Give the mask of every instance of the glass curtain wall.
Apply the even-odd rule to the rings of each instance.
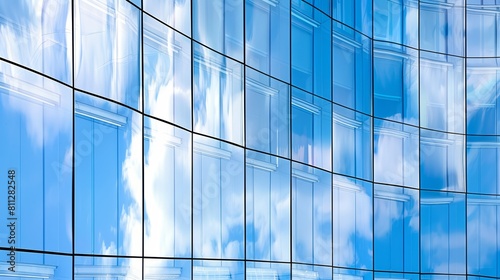
[[[0,173],[4,181],[0,198],[0,279],[256,279],[328,279],[345,280],[394,279],[483,280],[500,278],[500,0],[17,0],[0,0],[0,161]]]

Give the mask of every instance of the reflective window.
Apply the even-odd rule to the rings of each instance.
[[[374,253],[375,269],[380,270],[391,271],[419,272],[419,193],[417,190],[386,185],[375,185],[374,190]],[[395,275],[388,275],[382,278],[394,278]],[[401,279],[401,275],[395,278]]]
[[[500,134],[500,99],[497,97],[500,96],[500,67],[500,59],[467,59],[467,133],[472,134]]]
[[[374,35],[375,39],[392,42],[414,47],[418,47],[418,14],[419,16],[418,2],[399,0],[395,1],[389,0],[373,0],[374,10]]]
[[[367,114],[371,114],[372,100],[372,45],[369,38],[342,26],[334,29],[333,36],[333,101],[337,103],[362,112]]]
[[[466,267],[466,245],[465,216],[466,218],[465,205],[465,195],[461,194],[445,192],[421,191],[420,205],[421,213],[421,272],[426,273],[430,272],[439,273],[443,273],[464,274]]]
[[[191,0],[172,0],[166,1],[146,0],[142,0],[144,10],[170,26],[183,33],[189,36],[191,35]],[[144,19],[148,16],[144,15]]]
[[[290,161],[260,153],[247,151],[246,156],[246,259],[280,261],[290,261]]]
[[[144,194],[145,198],[144,219],[144,252],[145,256],[191,257],[191,252],[191,150],[192,146],[190,133],[162,122],[148,118],[144,118]]]
[[[333,172],[344,174],[370,180],[372,179],[372,118],[368,116],[334,104],[333,107]]]
[[[74,256],[74,275],[73,279],[82,279],[86,280],[99,279],[123,279],[127,280],[138,279],[142,277],[142,258],[128,258],[106,257],[82,257]]]
[[[0,246],[9,247],[13,245],[17,248],[72,253],[72,232],[67,230],[72,228],[72,154],[73,128],[72,115],[73,101],[71,89],[52,80],[11,64],[0,61],[0,129],[4,135],[0,138],[0,169],[2,173],[2,190],[0,202],[0,219],[5,223],[0,230]],[[12,220],[15,224],[14,239],[8,239],[11,235],[8,225]]]
[[[442,1],[420,1],[420,8],[419,18],[420,26],[420,48],[425,50],[455,55],[460,56],[464,56],[465,28],[464,24],[465,10],[462,0],[454,1]]]
[[[34,253],[30,253],[15,251],[15,258],[14,265],[10,264],[9,255],[13,251],[5,250],[0,250],[0,254],[2,257],[2,264],[0,267],[0,274],[3,279],[48,279],[61,280],[72,279],[73,272],[72,265],[72,256],[65,256],[50,254]],[[14,268],[12,270],[8,269],[12,267]]]
[[[247,0],[245,10],[246,60],[246,64],[263,72],[286,82],[290,82],[290,8],[289,1],[283,1],[271,0],[267,1],[257,0]]]
[[[464,136],[453,134],[421,129],[420,134],[420,189],[447,190],[465,192],[465,155]]]
[[[403,185],[418,188],[419,184],[419,139],[418,128],[394,122],[375,119],[374,124],[374,179],[376,182],[392,184]]]
[[[292,261],[304,263],[332,265],[332,216],[331,175],[327,172],[301,164],[293,163],[292,168]]]
[[[243,1],[239,0],[214,0],[210,1],[202,0],[192,0],[193,34],[193,38],[203,44],[236,60],[243,61],[243,29],[244,25],[243,20]]]
[[[290,157],[290,92],[289,85],[273,79],[250,68],[246,68],[246,106],[245,110],[246,116],[246,146],[250,148],[277,155],[286,157]]]
[[[465,106],[464,79],[464,59],[426,52],[421,52],[420,69],[420,124],[422,127],[451,132],[463,133],[465,124],[464,110]]]
[[[497,5],[495,5],[495,1],[485,1],[477,0],[475,1],[467,0],[467,14],[466,16],[467,22],[466,26],[467,30],[467,56],[472,57],[492,57],[500,55],[500,31],[498,27],[500,23],[500,19],[498,13],[498,1],[496,1]]]
[[[368,280],[373,279],[373,273],[369,271],[363,270],[344,269],[342,268],[334,268],[333,271],[333,279],[336,280],[352,279],[353,280]]]
[[[283,263],[263,262],[254,262],[246,261],[246,267],[245,271],[247,280],[255,280],[278,279],[284,279],[286,280],[291,279],[290,272],[290,264]]]
[[[292,95],[292,159],[296,160],[325,169],[331,170],[331,155],[332,151],[331,147],[332,135],[332,118],[331,103],[325,100],[312,95],[295,88],[293,88]]]
[[[143,38],[144,48],[144,84],[145,98],[144,103],[145,107],[144,112],[158,118],[175,123],[189,129],[191,128],[191,44],[190,40],[179,33],[150,17],[145,14],[143,19],[144,27],[144,34]]]
[[[467,136],[467,191],[472,193],[493,194],[500,194],[500,179],[498,175],[498,171],[500,167],[500,138],[493,136]]]
[[[419,125],[419,60],[418,51],[397,45],[388,43],[376,42],[374,46],[374,116],[415,125]]]
[[[144,259],[144,279],[170,279],[187,280],[191,280],[191,260],[175,259],[176,260],[160,259]]]
[[[302,264],[292,264],[292,279],[314,279],[329,280],[333,279],[332,276],[332,268],[330,267],[321,266],[317,266]]]
[[[56,1],[52,0],[36,1],[21,0],[17,1],[0,1],[0,36],[2,39],[0,42],[0,57],[23,65],[32,69],[46,74],[67,84],[72,84],[72,33],[71,26],[72,22],[71,1]]]
[[[418,280],[420,280],[421,279],[419,274],[398,273],[380,272],[375,272],[375,277],[374,279],[384,280],[397,279]]]
[[[142,255],[142,204],[143,200],[142,189],[142,155],[143,151],[142,122],[142,115],[122,106],[77,92],[75,96],[75,227],[75,252],[91,254],[137,256]]]
[[[137,109],[141,110],[141,57],[140,53],[141,31],[140,14],[137,8],[125,0],[106,1],[102,0],[75,0],[74,6],[75,10],[74,35],[76,44],[74,52],[75,64],[75,86],[80,89],[100,95]]]
[[[292,10],[292,84],[327,99],[331,99],[331,52],[332,46],[331,19],[311,6],[301,1],[294,1],[293,2]]]
[[[468,273],[473,274],[495,277],[500,277],[500,211],[500,197],[496,196],[476,195],[467,195],[467,257]]]
[[[224,57],[198,44],[194,44],[194,71],[194,98],[193,103],[194,131],[233,142],[239,144],[243,143],[244,132],[243,125],[244,107],[243,84],[243,68],[241,64],[233,60]]]
[[[333,264],[336,266],[359,268],[372,269],[373,252],[372,193],[372,184],[367,182],[337,175],[333,175],[333,245],[334,249],[333,256]]]
[[[332,13],[334,19],[351,27],[359,31],[368,36],[372,36],[372,10],[373,0],[333,0],[333,9]],[[334,22],[334,25],[341,25],[337,22]]]
[[[201,260],[194,260],[193,263],[193,271],[192,280],[225,279],[245,280],[245,276],[244,271],[245,271],[244,262],[240,261],[223,261]]]
[[[242,259],[244,255],[244,161],[243,149],[217,140],[195,135],[193,141],[193,242],[193,257],[220,258]]]

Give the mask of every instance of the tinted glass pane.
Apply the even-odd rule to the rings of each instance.
[[[179,31],[189,36],[191,33],[191,0],[172,0],[166,1],[146,0],[142,0],[144,10],[151,14],[163,22],[174,28]]]
[[[79,88],[111,99],[140,110],[142,106],[141,95],[141,49],[140,45],[141,39],[141,24],[139,10],[134,6],[125,0],[106,1],[102,0],[75,0],[74,6],[75,10],[74,36],[77,43],[74,53],[75,61],[75,86]]]
[[[292,159],[329,170],[331,170],[331,150],[332,128],[332,118],[331,103],[300,90],[294,88],[292,94]]]
[[[213,258],[244,258],[244,170],[243,149],[217,140],[195,135],[194,139],[193,154],[193,250],[194,257]]]
[[[150,17],[145,15],[143,20],[144,26],[144,67],[145,113],[161,119],[175,123],[189,129],[191,128],[191,43],[189,39],[158,21]]]
[[[292,261],[306,263],[332,265],[332,224],[331,177],[327,172],[300,164],[294,163],[292,166]]]
[[[373,249],[372,184],[363,181],[337,175],[333,176],[333,229],[334,253],[333,264],[336,266],[372,269],[373,254],[369,253]]]
[[[247,259],[278,261],[290,261],[290,162],[286,160],[271,156],[259,153],[247,151],[246,156],[246,255]]]
[[[246,146],[250,148],[277,155],[286,157],[290,157],[290,90],[287,84],[280,82],[247,67],[246,72],[246,105],[245,109],[246,117]]]
[[[286,82],[290,82],[290,8],[289,1],[273,1],[247,0],[245,9],[246,61],[247,65],[251,66],[263,72]]]
[[[132,110],[104,100],[81,93],[76,93],[75,108],[75,251],[79,253],[90,253],[106,255],[122,255],[133,256],[142,255],[142,164],[143,141],[142,136],[142,116]]]
[[[162,256],[175,257],[191,257],[191,146],[191,136],[188,132],[165,123],[149,118],[144,118],[144,190],[145,202],[144,215],[145,219],[144,232],[144,255],[158,257]]]
[[[72,252],[72,235],[70,230],[72,225],[72,143],[73,139],[72,132],[73,127],[72,116],[73,101],[71,89],[58,83],[21,68],[5,62],[0,62],[0,130],[4,133],[0,140],[0,168],[2,176],[2,199],[0,199],[0,218],[5,224],[0,232],[0,246],[7,247],[13,245],[17,248],[36,250],[45,250],[68,253]],[[15,244],[9,243],[10,229],[6,227],[11,221],[15,223]],[[7,220],[9,217],[16,220]]]
[[[244,135],[243,122],[244,113],[243,72],[243,68],[241,64],[233,60],[227,58],[198,44],[194,44],[194,75],[193,73],[194,98],[193,103],[194,131],[227,140],[238,144],[242,144]]]
[[[399,0],[395,1],[387,0],[373,0],[374,8],[374,35],[375,39],[383,40],[406,45],[414,47],[418,47],[418,16],[419,12],[417,3],[409,1]]]
[[[34,2],[26,0],[18,1],[0,1],[0,36],[2,39],[0,42],[0,57],[7,59],[48,75],[68,84],[72,84],[72,32],[71,27],[72,21],[71,2],[67,1],[47,0]]]
[[[493,194],[500,194],[500,184],[498,175],[498,171],[500,167],[500,140],[498,137],[490,136],[467,136],[467,191],[472,193]]]
[[[193,0],[192,6],[193,24],[193,38],[205,45],[232,58],[243,61],[243,29],[244,25],[243,20],[243,1],[235,1],[215,0],[211,1],[199,0]]]

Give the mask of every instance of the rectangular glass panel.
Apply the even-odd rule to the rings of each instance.
[[[142,129],[142,116],[136,112],[116,104],[78,92],[75,97],[75,220],[75,252],[90,254],[137,256],[142,255],[142,163],[143,144]]]
[[[73,151],[72,92],[70,88],[52,80],[6,62],[0,61],[0,128],[3,134],[0,140],[0,167],[2,179],[2,192],[0,202],[0,219],[6,223],[0,231],[0,246],[9,247],[13,245],[17,248],[72,253],[72,234],[70,230],[72,225],[72,189]],[[9,243],[10,231],[6,225],[14,221],[16,230],[14,243]]]
[[[151,14],[163,22],[179,31],[188,36],[192,35],[191,34],[191,0],[170,0],[166,1],[148,0],[142,0],[144,10]]]

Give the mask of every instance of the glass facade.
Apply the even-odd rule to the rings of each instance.
[[[18,0],[0,0],[0,172],[4,182],[0,196],[0,241],[0,279],[291,279],[381,280],[390,279],[428,280],[500,280],[500,0]]]

